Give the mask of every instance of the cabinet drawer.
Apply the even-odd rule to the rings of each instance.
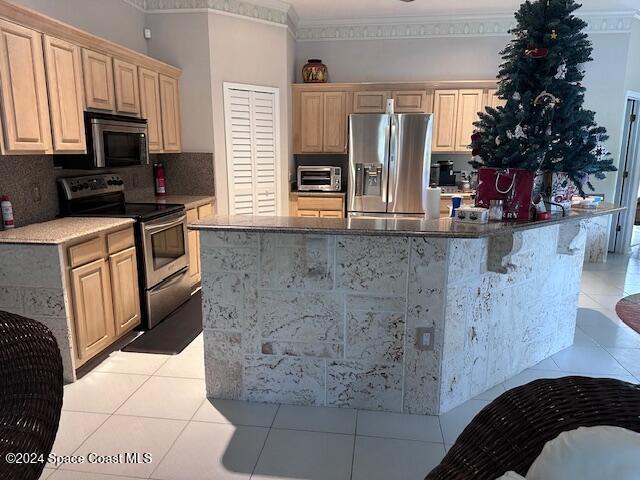
[[[213,215],[213,208],[212,204],[205,204],[207,205],[203,205],[198,208],[198,218],[200,219]]]
[[[187,210],[186,215],[187,222],[188,224],[192,223],[197,220],[198,220],[198,212],[197,208],[195,208]]]
[[[320,213],[319,211],[315,210],[301,210],[299,209],[297,213],[298,218],[299,217],[310,217],[315,218],[319,217]]]
[[[328,211],[324,210],[320,212],[320,217],[323,218],[343,218],[343,212],[339,210],[332,211]]]
[[[326,197],[298,197],[298,210],[342,210],[343,206],[343,202],[342,198],[334,197],[324,198]]]
[[[75,245],[69,248],[68,252],[69,256],[69,262],[71,267],[74,268],[105,257],[106,255],[105,243],[103,237],[97,237],[93,239],[80,244]]]
[[[113,254],[134,246],[135,242],[133,228],[128,228],[109,234],[107,237],[108,250],[109,254]]]

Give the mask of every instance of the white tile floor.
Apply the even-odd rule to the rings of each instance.
[[[205,398],[202,337],[195,340],[182,354],[172,357],[117,352],[75,384],[66,386],[60,429],[53,452],[59,455],[98,453],[105,455],[123,452],[151,452],[154,461],[146,464],[87,464],[47,468],[43,477],[52,480],[122,480],[141,478],[161,480],[294,479],[368,479],[420,479],[441,460],[447,449],[477,412],[505,390],[539,378],[550,378],[574,374],[612,377],[636,383],[640,380],[640,336],[621,323],[612,308],[622,296],[640,292],[640,248],[630,257],[612,256],[606,265],[587,265],[583,278],[578,325],[574,345],[442,416],[417,416],[377,412],[279,405],[253,404],[231,401],[210,401]]]

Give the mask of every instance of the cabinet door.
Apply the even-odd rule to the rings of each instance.
[[[436,90],[434,96],[434,118],[433,141],[432,150],[435,152],[450,152],[455,150],[456,130],[456,118],[458,107],[458,90]]]
[[[86,265],[73,269],[71,273],[77,349],[78,360],[85,361],[102,350],[111,343],[115,337],[113,310],[108,266],[105,259],[100,259]]]
[[[320,212],[315,210],[298,210],[297,213],[298,217],[311,217],[316,218],[320,216]]]
[[[321,153],[323,150],[323,123],[324,113],[323,92],[302,92],[300,95],[300,107],[301,111],[300,118],[300,127],[301,151],[304,153]]]
[[[120,336],[140,324],[141,320],[136,253],[135,246],[115,254],[112,254],[109,258],[112,294],[116,336]]]
[[[137,66],[133,64],[114,58],[113,62],[116,108],[116,113],[139,115],[140,113],[139,86]]]
[[[344,153],[347,149],[347,130],[346,121],[347,117],[346,108],[346,92],[325,92],[323,100],[324,106],[323,135],[323,151],[329,153]]]
[[[190,230],[188,232],[189,256],[189,274],[193,285],[200,281],[200,247],[199,232]],[[187,224],[190,224],[199,218],[197,209],[194,208],[187,211]]]
[[[455,151],[462,152],[466,152],[470,150],[469,146],[471,142],[471,136],[475,129],[473,123],[478,120],[478,112],[483,109],[483,104],[484,92],[480,89],[459,90],[457,117],[456,142]]]
[[[149,151],[153,153],[158,153],[163,151],[163,143],[161,113],[159,85],[159,76],[156,72],[140,67],[138,69],[139,77],[140,97],[141,117],[147,119],[148,125],[148,135]]]
[[[341,211],[320,211],[318,215],[322,218],[343,218],[343,212]]]
[[[505,100],[498,97],[497,94],[497,89],[489,89],[487,92],[487,97],[486,106],[493,107],[491,108],[496,108],[499,106],[503,106],[507,103],[506,102]]]
[[[177,79],[160,74],[159,77],[162,125],[163,139],[163,148],[165,152],[181,152],[181,128],[179,94],[178,83]]]
[[[74,44],[45,35],[44,40],[44,46],[46,70],[54,152],[86,152],[86,145],[83,112],[84,108],[84,91],[82,79],[82,69],[80,48]]]
[[[427,98],[426,91],[416,90],[408,90],[406,91],[397,91],[393,92],[393,97],[395,105],[395,113],[427,113]]]
[[[209,203],[198,207],[198,219],[202,219],[210,216],[214,214],[213,205]]]
[[[3,153],[43,153],[51,151],[51,132],[41,33],[5,21],[0,19],[0,81],[4,146]]]
[[[353,113],[385,113],[386,109],[386,103],[391,93],[387,91],[363,91],[353,93]]]
[[[86,105],[88,109],[92,109],[111,112],[115,110],[113,65],[111,57],[91,50],[83,49],[82,53],[83,57],[83,65]]]

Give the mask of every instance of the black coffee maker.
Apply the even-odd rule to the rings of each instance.
[[[454,162],[449,160],[442,160],[437,162],[438,164],[438,185],[443,186],[456,186],[456,176],[454,172]]]

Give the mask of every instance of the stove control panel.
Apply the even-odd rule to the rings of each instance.
[[[61,190],[67,200],[89,197],[103,194],[120,192],[124,192],[124,182],[120,176],[116,174],[100,174],[87,176],[60,178],[58,180]]]

